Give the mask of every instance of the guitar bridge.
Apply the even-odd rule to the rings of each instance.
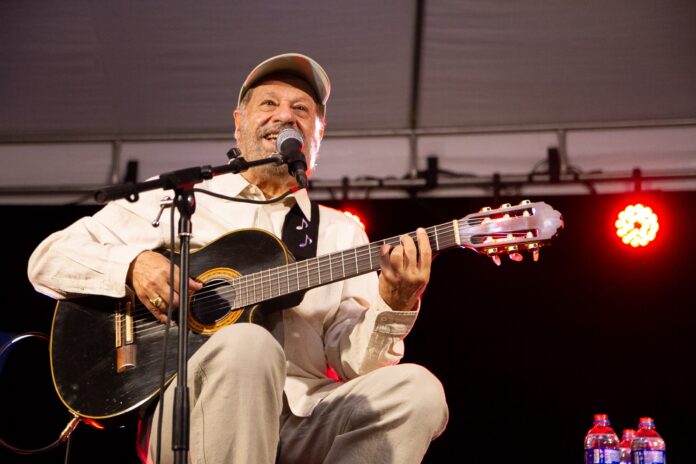
[[[133,317],[134,297],[130,296],[127,300],[121,300],[118,304],[114,316],[115,328],[114,326],[116,355],[116,369],[117,373],[121,373],[136,366],[136,349]]]

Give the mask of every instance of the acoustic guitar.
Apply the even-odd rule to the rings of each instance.
[[[257,229],[244,229],[227,234],[190,255],[190,275],[205,285],[190,297],[188,352],[192,356],[209,336],[224,326],[242,321],[261,324],[282,341],[282,309],[297,306],[307,290],[378,270],[380,266],[380,249],[383,244],[397,245],[401,238],[393,237],[354,248],[296,262],[283,243],[273,235]],[[93,419],[108,419],[147,406],[159,393],[165,328],[134,295],[119,299],[99,296],[87,296],[61,301],[56,305],[51,332],[50,353],[53,382],[61,401],[78,417]],[[552,239],[563,226],[561,214],[545,203],[525,201],[515,206],[506,204],[497,209],[485,208],[478,212],[426,229],[433,253],[456,247],[463,247],[497,258],[502,254],[527,250],[537,257],[540,247]],[[171,382],[176,369],[178,327],[176,323],[170,330],[170,348],[166,354],[166,379]]]

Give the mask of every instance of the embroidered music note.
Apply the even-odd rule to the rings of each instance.
[[[303,248],[307,246],[312,244],[312,240],[307,234],[305,237],[305,241],[298,246],[301,248]]]
[[[301,224],[295,228],[297,229],[295,230],[302,230],[308,228],[308,222],[303,218]],[[311,243],[311,240],[310,241]]]

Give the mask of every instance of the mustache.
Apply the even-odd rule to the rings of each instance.
[[[289,128],[297,130],[292,124],[277,124],[270,126],[264,126],[257,129],[257,134],[259,138],[264,138],[270,135],[277,135],[280,131],[284,129]]]

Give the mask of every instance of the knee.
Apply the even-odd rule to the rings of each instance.
[[[206,364],[214,364],[218,367],[237,372],[251,370],[256,372],[285,370],[286,361],[283,349],[274,337],[264,328],[254,324],[246,323],[239,323],[221,328],[206,342],[202,350],[206,353]]]
[[[395,366],[399,371],[399,383],[403,392],[402,398],[406,399],[405,405],[409,410],[409,415],[415,419],[424,423],[430,423],[435,436],[439,435],[444,429],[449,417],[449,413],[443,386],[437,377],[424,367],[414,364],[404,364]]]

